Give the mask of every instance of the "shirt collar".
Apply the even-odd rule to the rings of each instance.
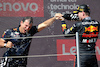
[[[19,30],[19,26],[17,29],[17,32],[21,32]]]
[[[91,17],[87,17],[82,20],[82,21],[87,20],[91,20]]]

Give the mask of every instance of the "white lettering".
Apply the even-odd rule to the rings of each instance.
[[[52,11],[50,12],[51,16],[52,18],[57,12],[56,12]],[[68,11],[64,12],[61,12],[63,13],[59,12],[58,13],[64,14],[63,15],[67,13],[72,13]]]
[[[49,0],[52,2],[67,2],[67,0]]]
[[[80,6],[75,4],[75,3],[72,5],[65,5],[62,3],[58,5],[52,4],[50,4],[50,9],[53,10],[58,10],[56,9],[60,10],[65,9],[69,9],[74,10],[78,8],[76,7]]]
[[[65,44],[62,44],[63,54],[64,55],[70,55],[70,53],[66,53],[65,50]]]
[[[9,11],[12,11],[12,8],[11,3],[3,3],[3,11],[6,11],[7,5],[9,6]]]
[[[30,10],[33,11],[37,11],[38,9],[38,5],[35,3],[31,3],[30,6]],[[35,9],[32,8],[32,6],[35,6]]]
[[[97,39],[96,38],[92,38],[88,40],[87,39],[83,39],[82,42],[83,43],[88,43],[86,42],[91,43],[97,42],[96,41]]]
[[[100,49],[97,45],[96,47],[96,51],[98,54],[99,56],[100,54]]]
[[[90,21],[92,22],[82,22],[83,25],[92,24],[98,24],[98,22]]]
[[[76,2],[78,0],[49,0],[52,2],[68,2],[66,1],[71,2]]]
[[[23,10],[26,11],[28,10],[29,3],[26,4],[26,8],[25,5],[22,3],[21,3]]]
[[[75,55],[76,53],[75,54],[76,50],[76,47],[74,46],[71,47],[69,52],[66,52],[67,47],[66,49],[65,46],[65,44],[62,44],[62,54],[65,55]],[[100,54],[100,50],[99,46],[96,46],[96,51],[98,54],[99,56]],[[68,48],[69,48],[69,47],[68,46]]]
[[[18,3],[14,3],[13,5],[13,9],[16,11],[20,11],[21,9],[21,5]],[[15,7],[18,6],[18,8]]]
[[[2,7],[2,4],[0,2],[0,7]],[[2,8],[0,8],[0,11],[2,11]]]
[[[67,0],[70,2],[76,2],[76,0]]]
[[[82,42],[82,43],[86,43],[87,41],[87,39],[83,39]]]
[[[24,11],[30,11],[27,9],[30,9],[32,11],[37,11],[38,9],[38,5],[35,3],[25,3],[27,4],[21,3],[13,3],[13,4],[9,2],[5,3],[4,1],[4,3],[0,3],[0,11],[12,11],[12,10],[16,11],[20,11],[22,9]],[[33,7],[34,7],[34,8],[33,9]]]
[[[75,53],[76,51],[76,47],[74,46],[70,48],[70,53],[73,55],[77,54]]]
[[[75,54],[76,50],[76,47],[74,46],[70,48],[70,52],[68,52],[70,53],[66,52],[65,48],[65,44],[62,44],[62,49],[63,53],[61,54],[66,55],[75,55],[76,53]]]

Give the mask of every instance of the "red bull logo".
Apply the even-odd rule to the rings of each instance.
[[[96,27],[92,25],[88,27],[85,27],[85,31],[82,36],[83,37],[98,37],[98,26],[96,26]],[[88,30],[89,33],[88,34],[86,33]],[[95,33],[93,32],[96,31]]]
[[[67,27],[66,24],[62,24],[62,30],[63,32],[66,28]]]
[[[88,32],[98,31],[98,26],[95,26],[97,27],[90,25],[92,26],[86,27],[85,28],[85,32],[90,31]]]
[[[3,38],[5,35],[5,31],[2,36]]]

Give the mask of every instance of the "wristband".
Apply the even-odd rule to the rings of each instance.
[[[5,42],[4,46],[5,48],[7,44]]]

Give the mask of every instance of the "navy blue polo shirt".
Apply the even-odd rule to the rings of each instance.
[[[19,28],[20,27],[9,29],[8,28],[5,32],[4,30],[4,34],[2,35],[2,39],[3,37],[6,41],[7,43],[7,41],[11,41],[14,45],[14,47],[10,48],[9,47],[5,53],[4,52],[4,57],[7,56],[24,56],[28,55],[29,49],[31,42],[32,38],[23,38],[26,37],[30,37],[34,35],[34,34],[38,32],[37,27],[36,26],[32,26],[32,27],[29,32],[24,34],[20,33]],[[13,38],[11,39],[5,39],[6,38]]]

